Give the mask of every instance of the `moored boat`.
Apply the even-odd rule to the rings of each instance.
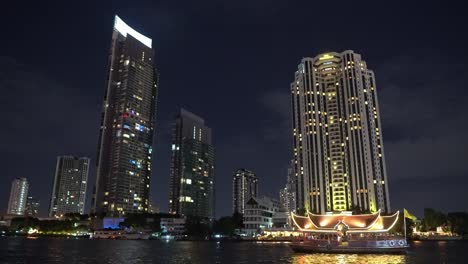
[[[352,254],[361,253],[372,253],[395,254],[405,254],[408,247],[407,240],[395,238],[396,239],[380,240],[350,241],[342,242],[322,240],[302,241],[296,241],[290,244],[290,246],[295,252],[312,253],[338,253],[343,254],[348,253]]]
[[[151,235],[143,232],[130,232],[123,230],[98,230],[93,233],[93,234],[92,238],[99,239],[113,239],[134,240],[145,240],[149,239],[150,236]]]
[[[299,240],[295,240],[290,246],[295,252],[316,253],[349,253],[353,254],[360,253],[373,253],[396,254],[406,253],[408,246],[405,235],[399,235],[397,232],[400,212],[387,216],[382,216],[379,211],[373,214],[359,215],[353,215],[349,212],[344,212],[337,214],[318,215],[309,213],[305,216],[299,216],[292,213],[292,219],[297,229],[303,233]]]

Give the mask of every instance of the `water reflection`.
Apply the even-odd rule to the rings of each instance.
[[[324,263],[328,264],[333,263],[345,264],[352,263],[360,264],[363,263],[371,264],[396,263],[406,263],[406,255],[388,255],[366,254],[303,254],[294,254],[292,257],[292,264],[309,264],[315,263],[319,264]]]
[[[203,264],[207,263],[248,264],[252,263],[265,264],[276,264],[291,263],[304,264],[321,263],[325,264],[344,263],[365,263],[369,264],[404,263],[412,264],[419,263],[467,263],[468,255],[468,242],[460,241],[443,242],[429,241],[411,243],[411,247],[406,255],[351,254],[305,254],[293,253],[288,244],[278,243],[222,242],[218,243],[195,241],[197,242],[183,241],[176,242],[152,241],[113,240],[66,239],[62,238],[39,238],[34,240],[22,237],[0,237],[0,263],[100,263],[123,264],[132,263]]]

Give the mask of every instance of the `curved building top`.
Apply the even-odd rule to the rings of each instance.
[[[149,38],[138,32],[129,26],[117,15],[115,15],[114,30],[116,30],[124,36],[126,37],[128,33],[129,34],[136,39],[146,46],[150,48],[152,48],[152,39]]]

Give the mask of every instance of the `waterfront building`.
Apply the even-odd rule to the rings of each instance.
[[[290,212],[282,211],[281,210],[273,214],[272,220],[273,224],[273,228],[282,228],[286,229],[291,228],[290,221],[289,222],[290,216]]]
[[[258,194],[258,179],[255,174],[255,173],[249,170],[243,169],[239,169],[233,173],[233,213],[237,212],[243,214],[244,212],[245,203],[252,197],[256,197]]]
[[[160,221],[161,232],[163,236],[169,236],[175,238],[181,238],[186,230],[185,227],[186,219],[183,217],[175,217],[173,218],[161,218]]]
[[[255,236],[261,234],[264,229],[273,228],[273,217],[276,213],[280,211],[279,201],[268,197],[263,196],[264,197],[252,197],[246,202],[243,218],[244,227],[243,229],[243,233],[248,236]]]
[[[28,216],[33,217],[37,217],[39,212],[39,209],[40,205],[39,200],[31,196],[28,196],[27,199],[25,211],[25,215]]]
[[[65,156],[58,156],[57,160],[54,180],[50,204],[49,213],[49,217],[61,217],[68,213],[75,213],[84,214],[89,167],[90,159],[85,157]]]
[[[17,178],[12,181],[10,194],[8,206],[7,210],[7,214],[12,215],[24,215],[26,206],[29,186],[29,183],[26,178]]]
[[[214,205],[215,201],[214,192],[214,148],[212,144],[211,132],[211,128],[207,127],[203,119],[182,108],[177,115],[173,129],[172,144],[171,150],[172,152],[171,160],[169,204],[169,212],[175,214],[186,216],[192,216],[205,217],[210,219],[214,219]]]
[[[295,78],[290,87],[292,100],[294,168],[297,188],[296,192],[297,208],[304,208],[313,212],[322,214],[332,211],[347,211],[358,208],[364,211],[375,212],[380,209],[384,212],[390,212],[390,206],[381,123],[375,76],[373,71],[367,68],[366,62],[355,52],[348,50],[341,53],[333,52],[321,54],[312,58],[303,58],[295,74]]]
[[[110,229],[121,229],[123,228],[119,225],[125,221],[125,219],[121,217],[104,217],[102,220],[102,228],[100,225],[99,228]]]
[[[109,59],[107,84],[105,88],[98,145],[97,172],[94,202],[94,212],[109,215],[124,215],[128,213],[147,213],[149,209],[150,178],[151,174],[153,133],[156,108],[157,84],[157,75],[154,65],[154,53],[152,47],[152,40],[133,29],[117,16],[115,16]]]
[[[296,210],[296,186],[294,170],[294,162],[293,160],[291,165],[288,169],[287,182],[284,188],[281,189],[279,193],[280,199],[281,208],[287,212],[295,212]]]

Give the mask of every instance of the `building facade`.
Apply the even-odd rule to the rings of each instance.
[[[90,159],[85,157],[65,156],[58,156],[57,161],[49,211],[49,217],[60,217],[68,213],[75,213],[84,214],[89,167]]]
[[[169,202],[169,212],[175,214],[186,216],[192,216],[205,217],[210,219],[214,219],[214,183],[215,179],[214,174],[214,148],[212,145],[211,128],[207,127],[203,119],[188,111],[182,109],[177,115],[173,130],[170,185]]]
[[[24,215],[25,213],[26,206],[29,187],[29,181],[25,178],[15,178],[12,182],[9,200],[7,211],[7,214],[12,215]]]
[[[31,217],[37,217],[39,213],[40,204],[38,199],[35,198],[31,196],[28,196],[27,199],[25,211],[25,215]]]
[[[255,236],[262,233],[264,229],[272,228],[274,223],[273,219],[274,215],[280,211],[280,206],[278,201],[274,199],[263,196],[264,197],[252,197],[246,202],[243,218],[243,225],[244,223],[243,233],[248,236]]]
[[[252,197],[257,197],[258,193],[258,179],[255,174],[255,173],[249,170],[243,169],[239,169],[233,173],[233,213],[237,212],[243,214],[244,212],[245,203]]]
[[[186,230],[185,228],[186,220],[184,217],[174,218],[176,217],[172,218],[161,218],[160,221],[160,226],[162,235],[168,237],[181,238],[185,232]]]
[[[292,103],[293,129],[294,167],[297,185],[297,206],[321,214],[331,211],[347,211],[357,207],[364,211],[374,212],[380,209],[386,212],[390,212],[390,205],[382,135],[382,128],[379,111],[375,77],[373,71],[369,69],[358,53],[348,50],[341,53],[332,52],[321,54],[313,58],[303,58],[295,74],[295,78],[290,87]]]
[[[287,212],[295,212],[296,210],[296,186],[294,168],[294,161],[292,161],[291,165],[288,169],[287,182],[284,188],[281,189],[279,193],[280,198],[280,202],[282,209],[283,210]]]
[[[157,75],[154,65],[154,53],[152,47],[152,40],[131,28],[116,15],[109,57],[109,66],[107,84],[105,89],[102,116],[98,146],[97,173],[94,202],[94,212],[103,213],[110,216],[131,213],[144,213],[149,211],[149,201],[153,134],[157,92]]]

